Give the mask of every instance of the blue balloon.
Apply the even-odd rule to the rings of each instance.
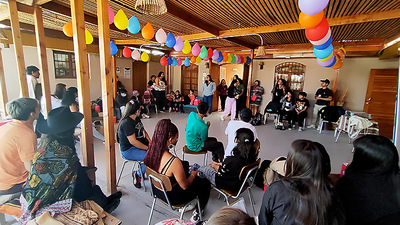
[[[176,42],[176,40],[173,34],[172,33],[168,33],[167,38],[165,42],[165,43],[168,47],[173,48],[175,46]]]
[[[190,66],[190,60],[186,57],[185,56],[184,64],[186,67]]]
[[[320,59],[324,59],[330,56],[333,52],[333,47],[331,43],[327,48],[320,50],[314,48],[314,54],[316,57]]]
[[[217,60],[216,61],[218,62],[222,62],[223,58],[222,52],[220,50],[219,52],[219,56]]]
[[[328,40],[328,42],[327,40],[324,44],[318,45],[313,45],[315,49],[322,50],[327,48],[327,46],[328,48],[331,43],[332,45],[332,35]]]
[[[329,65],[325,67],[331,67],[335,65],[337,61],[337,60],[335,56],[331,56],[334,57],[334,58],[333,62]]]
[[[118,50],[117,46],[116,45],[113,41],[110,41],[110,51],[111,55],[113,55],[117,54]]]
[[[129,20],[128,26],[127,28],[130,33],[135,34],[139,32],[140,30],[140,24],[138,20],[135,16],[132,16]]]
[[[171,65],[172,64],[172,60],[171,57],[168,57],[167,60],[167,65]]]
[[[176,58],[172,58],[172,64],[170,65],[174,66],[177,66],[177,62]]]
[[[247,56],[246,57],[246,63],[248,66],[251,62],[251,58]]]

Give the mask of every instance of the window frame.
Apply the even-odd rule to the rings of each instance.
[[[61,51],[57,50],[53,50],[53,59],[54,67],[55,79],[76,79],[76,70],[75,57],[74,52]],[[60,75],[60,70],[64,70],[66,75]],[[64,63],[67,65],[64,67],[58,65],[59,63],[63,64]],[[63,58],[62,56],[64,56],[64,60],[62,59],[61,60],[57,57],[60,56]]]
[[[289,87],[292,91],[297,93],[303,91],[304,89],[305,75],[306,69],[306,65],[296,62],[285,62],[279,64],[275,66],[274,79],[274,85],[275,85],[278,79],[282,78],[286,80],[286,87]],[[292,85],[293,84],[299,84],[299,88],[297,88],[293,90]],[[288,67],[288,71],[279,71],[280,68],[285,68],[283,67]],[[298,67],[298,69],[294,71],[293,67]],[[294,79],[295,77],[293,76],[299,76],[299,78]]]

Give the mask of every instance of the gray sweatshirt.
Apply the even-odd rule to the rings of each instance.
[[[209,96],[213,95],[216,90],[216,86],[215,82],[211,82],[207,85],[205,82],[203,85],[203,95],[205,96]]]

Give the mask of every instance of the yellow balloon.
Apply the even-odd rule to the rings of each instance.
[[[226,55],[228,56],[228,60],[225,62],[230,63],[232,62],[232,57],[230,56],[233,56],[229,53]]]
[[[182,50],[183,53],[186,54],[190,53],[191,52],[191,48],[192,48],[188,40],[185,40],[184,43],[184,48]]]
[[[85,30],[85,36],[86,44],[88,44],[88,45],[92,43],[93,41],[93,37],[89,31],[87,30]]]
[[[333,52],[327,57],[322,59],[318,59],[321,61],[326,61],[333,57]]]
[[[201,60],[200,56],[197,56],[196,61],[197,63],[201,63],[202,59]]]
[[[149,55],[145,52],[143,52],[141,56],[141,60],[144,62],[147,62],[149,59]]]
[[[117,13],[114,18],[114,23],[117,28],[121,30],[125,30],[128,26],[129,25],[129,21],[125,13],[124,13],[122,9],[120,9]]]

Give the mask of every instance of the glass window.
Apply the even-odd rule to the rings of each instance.
[[[76,77],[74,52],[66,52],[53,50],[53,54],[55,71],[55,78],[70,78],[75,79]]]
[[[305,74],[305,70],[306,66],[300,63],[292,62],[285,62],[287,63],[282,63],[277,65],[275,68],[274,84],[276,84],[277,80],[282,79],[286,80],[287,81],[287,85],[286,86],[288,87],[297,94],[302,91],[303,91]]]

